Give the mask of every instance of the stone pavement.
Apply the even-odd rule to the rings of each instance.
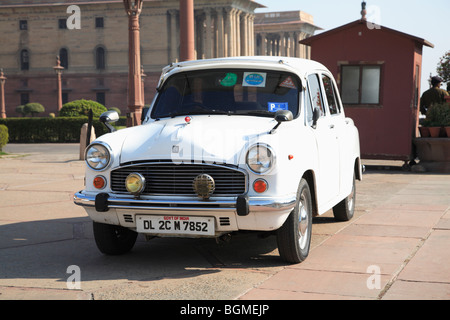
[[[230,244],[217,245],[210,241],[194,239],[155,239],[150,242],[138,241],[131,254],[120,257],[109,257],[99,254],[92,237],[91,224],[83,209],[74,205],[72,201],[73,193],[83,188],[84,162],[78,160],[78,145],[11,145],[4,148],[7,153],[20,154],[0,158],[0,299],[220,299],[257,300],[336,299],[340,300],[369,299],[395,300],[400,299],[427,299],[446,300],[450,298],[450,175],[406,173],[399,170],[385,170],[395,163],[381,162],[382,167],[369,167],[362,182],[357,182],[357,204],[355,218],[349,222],[336,222],[330,212],[313,220],[312,250],[307,260],[299,265],[286,265],[279,259],[274,238],[254,239],[246,235],[236,237]],[[82,289],[68,290],[66,281],[70,275],[66,269],[71,265],[81,266]]]

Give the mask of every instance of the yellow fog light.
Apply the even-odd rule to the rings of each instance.
[[[145,187],[145,179],[141,174],[137,173],[132,173],[126,178],[125,183],[126,189],[131,193],[135,195],[142,193]]]

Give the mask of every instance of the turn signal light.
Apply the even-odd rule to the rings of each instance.
[[[266,181],[262,179],[258,179],[257,181],[256,179],[253,185],[253,189],[258,193],[262,193],[266,191],[268,187],[268,185]]]
[[[106,181],[104,177],[102,176],[96,176],[93,181],[93,184],[96,189],[103,189],[105,187],[106,183]]]

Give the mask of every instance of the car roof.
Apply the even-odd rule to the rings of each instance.
[[[238,57],[232,57],[187,61],[174,63],[164,68],[161,77],[158,89],[170,74],[186,71],[204,70],[218,68],[260,68],[272,70],[282,70],[297,73],[301,78],[305,78],[309,73],[320,70],[325,71],[329,70],[322,64],[312,60],[290,57],[268,56],[242,56]]]

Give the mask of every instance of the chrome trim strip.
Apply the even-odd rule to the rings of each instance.
[[[117,198],[112,197],[108,199],[109,208],[122,209],[144,210],[191,211],[236,211],[236,199],[232,200],[211,200],[207,201],[187,200],[152,200]],[[284,198],[270,199],[249,199],[249,208],[250,212],[265,211],[282,211],[291,210],[295,207],[296,200],[295,196],[291,197],[288,196]],[[95,196],[87,196],[81,191],[74,194],[74,203],[79,206],[95,208]]]

